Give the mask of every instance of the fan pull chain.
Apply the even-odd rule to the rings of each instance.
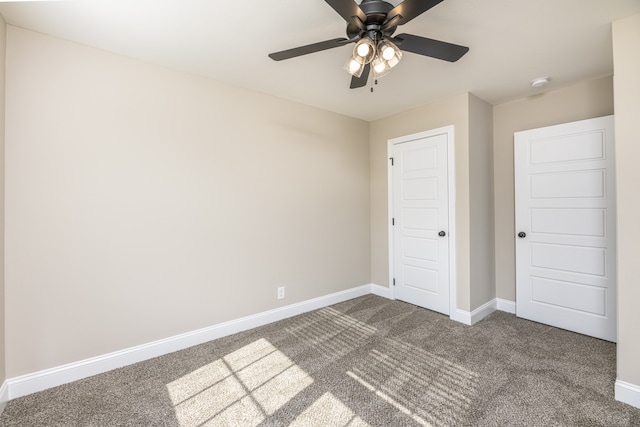
[[[373,93],[374,91],[373,84],[374,86],[374,79],[377,86],[377,82],[376,73],[374,67],[371,67],[370,78],[369,83],[370,81],[370,92]],[[376,56],[377,54],[377,45],[378,47],[377,33],[375,33],[373,38],[376,48]]]
[[[372,93],[374,92],[373,83],[374,85],[373,81],[376,80],[377,83],[377,79],[375,79],[375,71],[374,71],[372,67],[371,69],[369,82],[370,84],[370,92]]]

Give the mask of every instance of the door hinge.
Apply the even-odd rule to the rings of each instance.
[[[396,225],[395,224],[395,218],[392,218],[392,226]]]
[[[393,286],[396,286],[396,281],[394,277],[393,279],[392,283],[393,281]]]
[[[391,157],[389,158],[391,162],[391,166],[394,166],[394,159],[395,158]]]

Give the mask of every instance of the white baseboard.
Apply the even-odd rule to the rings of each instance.
[[[0,415],[2,414],[4,410],[9,399],[9,390],[7,381],[4,381],[1,387],[0,388]]]
[[[497,306],[497,310],[498,310],[514,314],[516,313],[516,303],[513,301],[511,301],[499,298],[496,298]]]
[[[471,326],[477,323],[492,313],[497,310],[497,303],[496,298],[490,301],[477,308],[471,312]]]
[[[115,352],[18,377],[7,379],[1,390],[5,390],[2,396],[8,397],[5,401],[23,396],[118,368],[180,350],[226,336],[270,323],[351,299],[373,293],[377,295],[383,294],[385,287],[369,284],[305,301],[219,324]]]
[[[458,309],[450,316],[451,319],[470,326],[475,324],[497,310],[503,311],[515,314],[515,302],[510,301],[498,298],[495,298],[470,312]]]
[[[388,287],[384,287],[379,285],[373,284],[371,284],[371,293],[375,295],[389,299],[390,299],[390,288]]]
[[[640,408],[640,386],[625,382],[620,380],[616,380],[615,385],[615,399],[624,403],[628,404],[637,408]]]
[[[470,326],[471,324],[471,313],[467,311],[457,309],[452,313],[451,313],[449,317],[450,319]]]
[[[471,326],[477,323],[492,313],[496,310],[497,303],[495,299],[490,301],[477,308],[471,312],[466,311],[457,309],[454,314],[450,316],[451,319],[462,323]]]

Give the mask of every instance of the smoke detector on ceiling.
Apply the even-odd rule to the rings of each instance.
[[[533,79],[530,84],[531,84],[531,87],[536,88],[541,87],[549,83],[550,79],[549,77],[538,77],[540,78]]]

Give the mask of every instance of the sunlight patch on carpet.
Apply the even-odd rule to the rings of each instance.
[[[226,425],[230,423],[234,425],[254,426],[259,424],[283,406],[312,383],[313,379],[265,339],[259,339],[168,384],[167,389],[175,409],[176,416],[181,426]]]
[[[288,427],[305,427],[318,425],[322,425],[340,427],[369,427],[370,425],[364,421],[332,394],[328,391],[318,399],[292,422]]]
[[[290,327],[286,330],[303,342],[321,350],[322,355],[330,359],[335,359],[346,355],[367,340],[378,330],[374,327],[369,325],[330,307],[326,307],[315,312],[309,313],[302,318],[295,327]]]
[[[378,348],[371,350],[367,357],[346,374],[377,396],[412,418],[421,425],[437,427],[461,424],[474,396],[477,392],[479,375],[450,361],[412,345],[396,339],[387,339]]]

